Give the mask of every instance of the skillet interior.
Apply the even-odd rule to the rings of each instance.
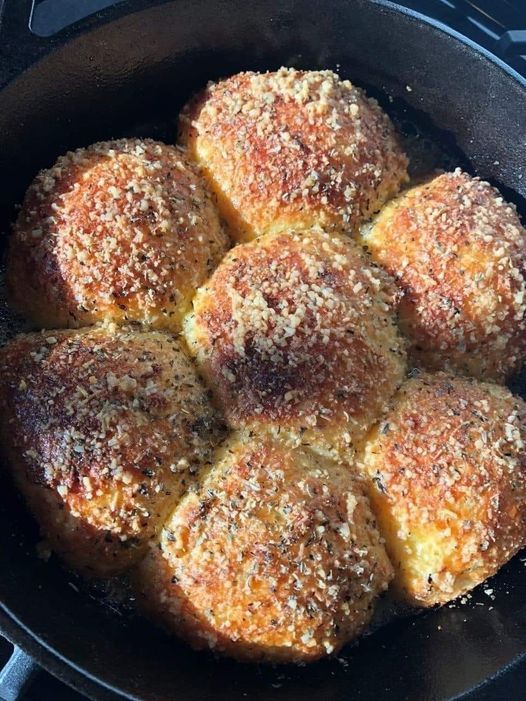
[[[161,3],[147,9],[81,33],[34,66],[0,93],[0,209],[4,234],[16,203],[38,168],[49,165],[65,150],[103,138],[135,134],[171,140],[175,113],[190,93],[208,80],[243,69],[270,69],[283,64],[314,68],[339,68],[342,75],[368,86],[373,94],[383,95],[387,109],[399,116],[408,132],[414,123],[437,138],[455,162],[496,181],[524,212],[525,183],[520,172],[526,157],[526,89],[488,60],[442,32],[380,4],[359,0],[343,2],[275,1],[255,5],[238,0],[183,2]],[[468,604],[429,612],[413,619],[394,621],[333,661],[302,668],[249,667],[195,653],[152,627],[73,589],[74,580],[52,562],[45,564],[35,558],[36,530],[5,477],[0,477],[0,600],[5,608],[40,641],[89,674],[135,698],[152,701],[176,697],[184,701],[196,701],[212,696],[217,699],[347,699],[379,699],[389,691],[391,699],[448,698],[467,691],[526,653],[526,603],[523,596],[524,564],[518,556],[485,588],[495,589],[495,602],[478,589]]]

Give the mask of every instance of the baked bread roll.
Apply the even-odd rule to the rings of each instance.
[[[2,415],[2,445],[17,483],[53,549],[71,566],[92,575],[109,576],[122,572],[144,554],[147,543],[193,479],[196,471],[210,459],[211,451],[220,434],[220,425],[208,401],[208,396],[175,338],[159,332],[140,333],[127,329],[93,329],[80,332],[60,331],[18,336],[0,351],[0,408]]]
[[[305,71],[283,68],[278,71],[263,74],[246,72],[209,85],[184,108],[180,117],[180,139],[202,169],[218,199],[220,210],[237,240],[249,240],[262,234],[290,228],[308,228],[315,225],[351,232],[393,196],[407,179],[407,159],[400,146],[392,124],[375,100],[366,97],[363,91],[329,71]]]
[[[369,481],[372,503],[396,573],[395,584],[404,597],[412,604],[423,606],[444,603],[468,591],[492,575],[526,544],[526,404],[503,387],[439,373],[435,375],[423,374],[407,382],[393,399],[391,409],[370,437],[365,452],[364,469]]]
[[[487,183],[456,170],[436,177],[427,183],[411,189],[389,204],[381,211],[370,229],[365,229],[363,240],[374,259],[394,277],[404,293],[400,306],[400,320],[403,332],[411,339],[414,362],[429,369],[444,369],[473,375],[478,378],[503,381],[521,366],[526,356],[526,233],[513,206],[505,203],[499,193]]]
[[[29,188],[10,241],[7,278],[13,304],[38,327],[52,328],[85,326],[102,320],[146,322],[157,328],[178,329],[181,317],[187,310],[196,288],[204,282],[227,248],[227,241],[214,207],[199,175],[179,149],[149,140],[123,139],[98,144],[66,154],[51,169],[42,171]]]
[[[264,426],[330,453],[332,457],[350,459],[354,448],[381,412],[390,396],[403,381],[405,370],[404,344],[397,332],[392,305],[396,298],[395,287],[381,270],[371,265],[356,244],[348,238],[316,229],[303,232],[284,232],[265,235],[255,241],[237,246],[229,252],[206,285],[199,290],[193,302],[194,309],[184,322],[186,339],[202,373],[215,395],[218,407],[233,428]]]
[[[362,488],[346,468],[304,448],[290,449],[265,435],[235,434],[220,448],[214,465],[198,491],[187,494],[163,527],[158,547],[151,547],[145,560],[140,565],[136,579],[141,605],[163,625],[189,641],[196,648],[208,648],[240,659],[291,662],[316,659],[334,652],[360,632],[370,619],[375,597],[386,588],[393,573]]]

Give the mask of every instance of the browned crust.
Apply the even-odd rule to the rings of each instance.
[[[147,322],[156,327],[177,328],[195,290],[207,277],[226,249],[227,242],[214,207],[200,177],[179,149],[150,140],[123,139],[98,143],[62,156],[52,168],[41,172],[29,188],[10,241],[7,278],[14,306],[40,327],[82,326],[102,320]]]
[[[526,463],[524,449],[526,434],[526,404],[502,387],[439,373],[435,375],[424,374],[407,382],[393,399],[391,409],[370,438],[365,455],[365,470],[370,482],[370,495],[395,568],[397,585],[413,603],[426,606],[446,602],[469,590],[493,574],[526,544]]]
[[[351,448],[378,416],[388,398],[402,382],[405,370],[404,344],[397,333],[392,306],[396,296],[392,285],[384,274],[370,265],[356,244],[344,237],[314,229],[307,232],[284,232],[267,235],[253,242],[237,246],[224,259],[206,286],[200,289],[194,301],[194,312],[185,321],[186,339],[227,420],[234,428],[263,424],[276,430],[287,429],[300,436],[302,440],[336,452]]]
[[[87,574],[108,577],[132,568],[142,608],[151,616],[198,648],[208,647],[244,660],[302,662],[333,654],[366,627],[376,598],[394,575],[365,492],[369,493],[396,570],[396,586],[411,603],[424,606],[447,602],[491,576],[526,543],[526,461],[524,457],[525,404],[502,388],[444,374],[423,374],[407,382],[393,398],[405,375],[405,345],[394,323],[400,296],[391,278],[342,233],[353,233],[407,181],[407,162],[390,121],[374,100],[333,73],[284,69],[272,74],[242,73],[208,87],[188,104],[180,117],[181,136],[194,166],[182,150],[149,140],[121,139],[68,153],[38,175],[28,191],[9,246],[8,281],[15,306],[40,326],[81,326],[100,321],[136,321],[178,331],[185,315],[185,339],[231,428],[240,429],[211,457],[224,432],[208,395],[177,339],[165,333],[110,327],[19,336],[0,351],[0,435],[13,475],[51,546],[67,564]],[[516,212],[488,185],[456,170],[408,191],[383,209],[361,239],[402,288],[401,327],[410,337],[415,362],[501,380],[519,367],[526,355],[524,233]],[[201,167],[235,239],[258,239],[232,249],[213,273],[229,244],[197,167]],[[361,451],[364,484],[356,479],[356,452]]]
[[[211,450],[218,437],[218,424],[203,388],[175,338],[158,332],[138,334],[130,330],[97,329],[84,332],[61,331],[19,336],[0,351],[0,408],[2,416],[2,438],[15,478],[53,547],[70,565],[101,576],[117,573],[142,556],[148,539],[154,535],[161,522],[194,477],[198,468],[209,459]]]
[[[407,159],[400,147],[393,126],[376,101],[366,97],[362,91],[330,71],[301,71],[283,68],[276,72],[262,74],[246,72],[209,85],[184,108],[180,117],[181,140],[202,168],[218,198],[220,209],[237,239],[246,240],[277,229],[309,227],[315,224],[347,231],[352,231],[393,196],[407,179]]]
[[[514,207],[504,202],[499,193],[488,184],[457,170],[434,178],[428,183],[413,188],[384,208],[363,240],[374,258],[394,276],[404,293],[400,308],[401,329],[411,338],[413,355],[418,363],[432,369],[443,368],[470,374],[480,378],[501,381],[520,368],[526,356],[526,333],[525,232]]]
[[[285,447],[265,436],[235,434],[219,452],[215,463],[198,492],[187,495],[165,525],[158,548],[152,547],[137,576],[142,604],[164,624],[199,648],[208,647],[241,659],[297,662],[316,659],[334,652],[364,629],[371,615],[373,600],[387,585],[393,574],[361,487],[347,470],[308,450]]]

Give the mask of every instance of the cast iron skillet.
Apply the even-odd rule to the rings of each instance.
[[[524,210],[526,147],[526,82],[501,63],[456,34],[383,0],[269,0],[262,2],[227,0],[126,1],[50,39],[38,39],[27,32],[30,0],[6,0],[0,39],[0,222],[4,234],[15,204],[38,169],[51,164],[59,153],[100,139],[131,134],[173,138],[173,116],[190,93],[208,80],[243,69],[272,69],[284,64],[312,68],[333,68],[383,95],[387,109],[417,121],[473,171],[498,183]],[[92,698],[197,701],[210,698],[232,701],[369,699],[450,699],[470,692],[482,699],[483,684],[491,699],[491,678],[526,658],[526,601],[523,584],[526,572],[519,555],[488,586],[496,592],[494,601],[479,587],[467,605],[441,609],[390,623],[332,661],[301,668],[276,668],[245,666],[196,653],[144,622],[112,610],[76,588],[75,581],[54,562],[44,563],[35,557],[36,530],[5,476],[0,479],[0,631],[42,665]]]

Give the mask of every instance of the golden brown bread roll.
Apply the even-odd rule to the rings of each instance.
[[[526,233],[513,206],[505,203],[499,193],[488,184],[459,171],[437,176],[426,184],[412,188],[384,208],[362,239],[375,260],[381,264],[394,276],[404,293],[400,306],[400,319],[403,332],[410,336],[415,362],[431,369],[448,369],[474,375],[478,378],[502,381],[520,367],[526,356]]]
[[[394,398],[389,412],[370,437],[365,453],[364,469],[369,481],[372,502],[386,546],[396,571],[395,583],[404,596],[414,605],[425,606],[446,602],[466,592],[492,575],[526,544],[526,404],[503,387],[439,373],[435,375],[424,374],[408,381]]]
[[[146,322],[157,328],[177,329],[182,315],[186,312],[196,288],[203,283],[226,249],[227,242],[214,207],[200,177],[178,149],[149,140],[124,139],[100,143],[67,154],[59,159],[53,168],[41,172],[29,188],[11,238],[8,262],[8,282],[14,306],[40,327],[84,326],[102,320]]]
[[[381,412],[388,398],[402,382],[405,371],[404,344],[398,335],[391,306],[395,296],[395,288],[384,273],[370,264],[358,246],[346,237],[314,229],[307,232],[285,232],[270,234],[232,249],[194,299],[194,310],[184,322],[186,340],[223,413],[233,428],[265,425],[277,432],[289,430],[293,438],[330,452],[335,457],[352,449]]]
[[[387,587],[393,573],[362,489],[346,468],[304,448],[291,449],[263,435],[234,434],[219,450],[214,465],[197,492],[188,493],[165,524],[158,547],[152,546],[146,559],[140,564],[137,579],[140,604],[166,627],[178,633],[198,649],[208,647],[241,659],[295,662],[314,659],[335,652],[361,631],[370,619],[374,598]]]
[[[128,329],[93,329],[80,332],[60,331],[18,336],[0,351],[0,408],[2,416],[2,443],[17,483],[51,545],[69,565],[94,575],[107,576],[119,573],[142,556],[147,543],[190,482],[196,470],[208,460],[219,433],[218,422],[210,406],[207,395],[176,339],[160,332],[139,333]]]
[[[407,179],[407,159],[400,147],[392,125],[375,100],[366,97],[362,91],[330,71],[301,71],[283,68],[278,71],[263,74],[244,72],[210,85],[187,104],[180,117],[180,137],[191,155],[201,167],[218,199],[220,210],[237,240],[248,240],[268,232],[291,228],[307,228],[316,224],[328,228],[350,231],[380,208],[385,201],[395,194]]]

